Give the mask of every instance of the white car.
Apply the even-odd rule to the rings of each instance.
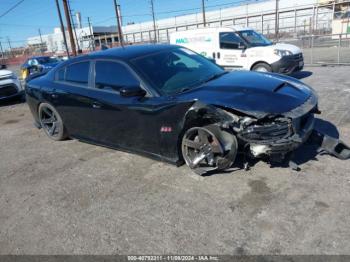
[[[0,71],[0,101],[9,99],[14,98],[24,98],[24,91],[20,82],[18,78],[15,73],[11,71],[6,69],[6,66],[1,66]]]
[[[228,70],[239,69],[288,74],[293,72],[302,70],[304,66],[304,61],[302,52],[300,48],[294,45],[279,43],[275,44],[254,30],[247,28],[238,28],[221,27],[217,28],[206,28],[175,32],[170,35],[170,43],[186,47],[208,58],[215,60],[216,63]]]

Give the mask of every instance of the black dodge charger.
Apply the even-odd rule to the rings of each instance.
[[[248,72],[243,71],[227,72],[212,62],[188,49],[171,45],[142,45],[110,49],[75,58],[60,64],[45,75],[34,77],[26,83],[27,102],[35,119],[36,126],[43,129],[48,136],[55,140],[62,140],[70,137],[86,142],[138,153],[180,165],[184,162],[196,172],[200,174],[230,168],[235,161],[237,153],[243,153],[247,156],[258,158],[282,159],[308,139],[314,124],[314,113],[318,112],[316,95],[312,88],[293,78],[270,73]]]

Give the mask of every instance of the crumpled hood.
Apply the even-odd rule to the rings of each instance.
[[[275,74],[244,71],[235,71],[224,75],[217,79],[209,82],[196,89],[182,94],[182,99],[195,99],[207,104],[215,105],[233,109],[252,116],[261,117],[269,114],[274,115],[288,112],[298,107],[307,101],[313,93],[313,90],[306,85],[296,79],[289,77]]]

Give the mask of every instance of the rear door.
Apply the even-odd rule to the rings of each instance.
[[[54,88],[47,95],[51,102],[57,109],[61,116],[67,129],[69,134],[75,137],[86,139],[91,139],[95,140],[97,138],[95,130],[95,126],[91,117],[94,105],[93,90],[92,88],[90,60],[86,60],[73,63],[59,69],[56,73],[54,84]]]

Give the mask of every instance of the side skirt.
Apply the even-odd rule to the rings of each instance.
[[[145,157],[164,162],[174,165],[179,166],[181,166],[184,162],[178,159],[174,159],[165,157],[159,154],[151,153],[152,152],[143,151],[135,149],[129,149],[112,144],[108,144],[97,142],[97,141],[81,137],[74,135],[75,136],[70,136],[70,138],[86,143],[98,146],[100,146],[128,153],[135,154]]]

